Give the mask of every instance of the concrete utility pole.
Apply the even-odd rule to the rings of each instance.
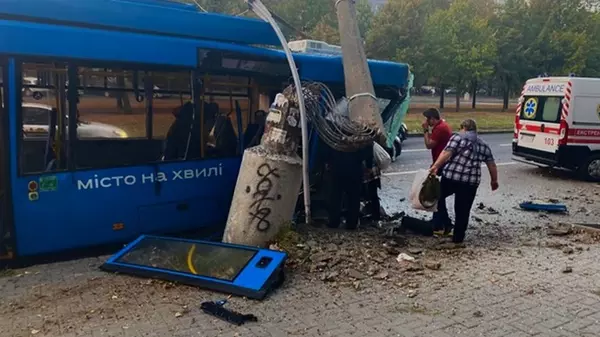
[[[278,94],[270,109],[266,122],[265,131],[259,146],[245,150],[222,242],[254,246],[267,247],[279,233],[283,226],[291,221],[296,205],[302,181],[302,161],[297,152],[301,136],[300,112],[297,103],[297,99],[292,99],[295,87],[290,87],[282,94]]]
[[[335,3],[339,27],[344,69],[346,94],[349,101],[349,116],[352,121],[362,124],[377,132],[382,137],[381,141],[384,141],[386,137],[379,107],[377,102],[364,48],[356,17],[355,0],[336,0]]]

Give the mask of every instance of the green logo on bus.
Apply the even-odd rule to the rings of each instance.
[[[57,190],[58,182],[58,181],[56,176],[44,176],[39,178],[39,187],[41,192],[55,191]]]

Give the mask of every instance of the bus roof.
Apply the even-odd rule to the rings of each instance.
[[[230,16],[214,13],[207,13],[199,12],[194,6],[163,0],[82,0],[78,1],[68,0],[3,0],[0,9],[0,14],[5,17],[14,17],[19,20],[25,20],[29,19],[36,22],[45,22],[72,25],[78,25],[83,27],[119,30],[201,39],[205,39],[243,44],[274,45],[279,45],[279,40],[269,24],[260,20],[235,16]]]
[[[198,12],[193,6],[162,0],[87,0],[83,1],[61,0],[3,0],[0,9],[0,53],[27,55],[38,55],[112,61],[139,62],[194,67],[197,63],[196,49],[200,48],[230,51],[277,60],[286,60],[283,51],[269,48],[260,48],[251,45],[279,45],[279,41],[268,23],[252,19],[209,13]],[[342,56],[298,53],[294,57],[303,80],[342,84],[344,80]],[[406,64],[383,61],[368,60],[374,86],[406,87],[409,70]],[[119,48],[106,48],[107,45],[119,45]],[[89,46],[82,45],[82,40]]]
[[[295,54],[294,58],[300,70],[300,74],[303,80],[310,80],[327,83],[343,83],[345,78],[342,60],[342,56],[335,56],[312,54]],[[369,60],[368,63],[374,85],[379,86],[385,86],[406,87],[409,77],[409,68],[407,64],[385,61]]]

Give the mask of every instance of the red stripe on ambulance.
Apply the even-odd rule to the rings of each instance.
[[[544,133],[550,133],[559,134],[560,128],[558,127],[551,127],[545,126],[542,132],[542,128],[541,125],[537,125],[525,124],[523,129],[522,127],[521,130]]]

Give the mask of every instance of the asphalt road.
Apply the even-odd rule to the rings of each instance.
[[[592,206],[600,201],[600,184],[581,181],[571,172],[537,167],[512,161],[511,134],[486,134],[481,137],[490,145],[498,165],[500,188],[497,192],[492,192],[489,185],[490,181],[487,169],[482,168],[482,181],[476,201],[495,208],[499,212],[498,216],[503,220],[498,219],[504,226],[526,228],[540,223],[535,213],[531,213],[518,209],[519,202],[533,200],[558,200],[565,203],[569,209],[568,215],[550,215],[543,220],[589,223],[597,223],[600,218],[600,208]],[[429,214],[413,210],[407,200],[415,174],[418,170],[427,169],[432,161],[430,151],[425,149],[422,137],[408,138],[402,153],[395,163],[383,173],[381,196],[382,204],[386,210],[392,213],[404,211],[409,214],[430,217]],[[450,210],[454,202],[451,197],[449,203]]]
[[[389,175],[397,175],[410,174],[417,170],[428,168],[432,164],[431,151],[425,148],[423,138],[421,137],[409,137],[403,144],[403,149],[401,154],[396,161],[385,173]],[[511,160],[512,154],[511,142],[513,137],[512,133],[507,133],[503,134],[485,134],[480,137],[489,144],[492,149],[496,162],[499,166],[516,164]]]

